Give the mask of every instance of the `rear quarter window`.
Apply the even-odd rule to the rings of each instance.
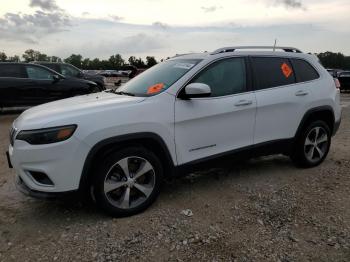
[[[295,71],[296,77],[297,82],[304,82],[314,80],[319,78],[319,74],[318,73],[307,61],[300,59],[293,59],[295,58],[291,59],[293,67]]]
[[[252,57],[252,64],[257,83],[256,84],[256,89],[261,90],[259,89],[264,89],[281,86],[292,84],[296,83],[294,71],[292,66],[290,63],[288,58],[270,57]]]
[[[14,65],[8,64],[2,64],[4,65],[0,65],[0,77],[8,77],[23,78],[24,76],[22,68],[22,66],[17,64],[12,64]]]

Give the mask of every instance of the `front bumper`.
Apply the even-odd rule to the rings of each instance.
[[[62,192],[56,193],[58,192],[43,192],[30,189],[18,175],[16,175],[15,181],[15,185],[18,191],[19,191],[25,195],[28,196],[39,199],[55,199],[62,198],[67,196],[72,195],[78,191],[72,191]]]
[[[18,140],[14,140],[14,146],[9,145],[8,157],[9,155],[9,160],[16,172],[16,173],[30,191],[48,193],[57,193],[78,190],[84,162],[89,149],[85,143],[84,143],[73,136],[71,138],[65,141],[53,144],[39,145],[31,145],[24,141]],[[46,175],[52,183],[48,184],[43,183],[39,180],[35,179],[35,174],[39,174],[37,173]]]

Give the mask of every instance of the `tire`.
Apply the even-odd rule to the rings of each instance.
[[[137,146],[121,149],[120,151],[114,152],[106,156],[103,162],[98,166],[94,175],[93,186],[93,192],[97,205],[105,212],[114,217],[121,217],[130,216],[142,212],[154,202],[159,194],[163,178],[163,168],[161,163],[157,156],[152,152],[142,147]]]
[[[294,149],[290,157],[294,163],[298,166],[307,168],[314,167],[322,163],[328,154],[331,143],[331,134],[329,126],[323,121],[319,120],[313,122],[308,125],[303,129],[301,135],[297,139],[294,146]]]

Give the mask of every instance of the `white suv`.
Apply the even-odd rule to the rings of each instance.
[[[135,214],[147,208],[157,197],[163,177],[173,175],[210,159],[231,155],[246,155],[252,156],[283,153],[290,156],[296,164],[306,167],[316,166],[324,160],[329,150],[331,139],[339,127],[341,117],[340,96],[333,79],[314,56],[301,53],[298,49],[286,47],[274,47],[280,51],[259,50],[273,47],[228,47],[219,49],[211,53],[181,55],[160,63],[136,77],[116,91],[108,90],[104,92],[81,96],[45,104],[25,111],[15,120],[11,131],[8,157],[17,174],[17,184],[20,190],[34,196],[44,197],[71,191],[91,192],[99,207],[116,217]]]

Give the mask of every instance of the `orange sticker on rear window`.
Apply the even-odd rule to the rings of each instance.
[[[291,68],[288,64],[284,63],[281,65],[282,74],[283,73],[286,78],[288,78],[293,72]]]
[[[154,85],[153,85],[149,87],[148,86],[147,93],[148,94],[152,94],[159,93],[164,87],[164,83],[158,83]]]

